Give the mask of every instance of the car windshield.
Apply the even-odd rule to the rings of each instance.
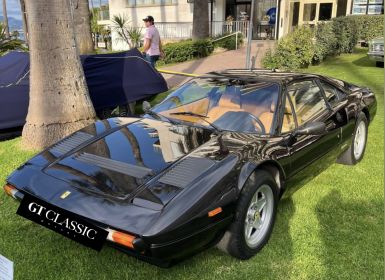
[[[169,118],[176,119],[210,127],[210,126],[224,130],[252,133],[267,134],[271,133],[279,91],[279,84],[268,82],[246,82],[241,80],[212,78],[198,78],[190,81],[180,87],[173,92],[162,102],[152,110]]]

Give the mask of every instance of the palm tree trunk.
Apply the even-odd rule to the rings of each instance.
[[[73,14],[75,30],[75,35],[77,47],[79,51],[79,54],[88,54],[93,52],[94,48],[91,31],[90,15],[89,4],[89,0],[71,0],[73,8]]]
[[[193,15],[193,23],[192,38],[193,40],[202,39],[209,37],[209,22],[208,1],[206,0],[194,0]]]
[[[71,14],[70,0],[30,0],[25,2],[28,16],[28,23],[30,50],[30,94],[29,109],[22,135],[22,143],[25,148],[34,149],[42,149],[56,142],[65,136],[95,121],[95,112],[89,96],[83,70],[76,47],[74,32],[74,27]]]
[[[9,38],[10,37],[8,21],[7,10],[6,4],[6,0],[3,0],[2,3],[3,13],[3,17],[5,28],[5,32],[6,38]]]
[[[20,0],[20,4],[22,15],[23,26],[24,38],[27,45],[28,45],[28,34],[27,21],[27,17],[25,9],[25,2],[24,0]]]

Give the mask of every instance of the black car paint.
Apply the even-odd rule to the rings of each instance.
[[[280,82],[282,91],[278,116],[274,121],[275,135],[263,135],[229,132],[218,133],[208,128],[183,124],[171,124],[167,122],[151,119],[117,118],[100,121],[80,131],[93,136],[69,152],[62,155],[55,153],[52,147],[42,152],[17,169],[6,181],[22,192],[28,193],[59,207],[75,213],[98,225],[115,229],[136,235],[140,238],[132,250],[113,244],[124,251],[129,252],[148,261],[158,260],[164,262],[182,258],[210,245],[219,239],[232,220],[238,197],[249,176],[258,168],[271,171],[279,186],[281,194],[289,195],[304,183],[335,161],[338,156],[347,149],[353,133],[356,117],[363,110],[371,121],[376,113],[376,99],[371,91],[355,87],[354,91],[328,80],[333,85],[342,91],[347,95],[333,108],[329,106],[328,110],[314,120],[326,122],[328,129],[324,135],[307,135],[297,136],[293,133],[279,134],[280,117],[283,113],[286,86],[291,82],[300,79],[325,79],[321,76],[309,75],[298,75]],[[159,178],[174,168],[182,161],[191,158],[205,158],[213,161],[213,165],[196,175],[188,186],[182,188],[159,183]],[[95,154],[112,160],[145,167],[152,170],[152,174],[140,179],[98,166],[81,162],[76,158],[83,153]],[[220,206],[224,211],[213,217],[208,217],[207,212]],[[60,195],[66,191],[71,191],[71,196],[61,200]]]

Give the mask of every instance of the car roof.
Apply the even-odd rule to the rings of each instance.
[[[265,69],[228,69],[226,70],[207,73],[207,74],[201,77],[206,78],[210,78],[219,77],[236,79],[254,81],[256,82],[261,81],[267,82],[269,81],[273,82],[288,83],[294,80],[306,78],[318,78],[319,76],[314,74],[302,73],[288,72],[275,70],[275,69],[271,70]]]

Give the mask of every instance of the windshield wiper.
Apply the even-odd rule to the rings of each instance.
[[[203,115],[188,111],[184,112],[178,112],[170,113],[170,115],[182,115],[198,117],[199,118],[208,124],[218,132],[222,132],[222,129],[221,129],[217,126],[207,120],[206,118],[208,118],[207,116]]]
[[[167,120],[172,124],[178,124],[177,122],[172,119],[167,117],[162,114],[156,112],[152,110],[146,110],[146,112],[145,113],[154,117],[160,120],[164,119],[163,118]]]

